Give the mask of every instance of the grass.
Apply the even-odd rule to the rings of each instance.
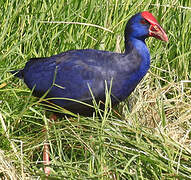
[[[191,81],[191,50],[191,2],[186,0],[174,1],[164,0],[161,4],[158,0],[134,1],[120,0],[100,1],[85,1],[71,0],[39,1],[35,0],[31,1],[8,0],[0,3],[0,47],[1,51],[0,60],[0,179],[36,179],[44,177],[42,161],[42,151],[44,142],[49,142],[51,149],[51,166],[52,172],[49,178],[56,179],[152,179],[190,179],[191,169]],[[166,31],[169,38],[169,44],[150,38],[147,42],[151,55],[151,69],[138,86],[127,102],[123,102],[118,106],[119,118],[115,117],[113,112],[107,112],[101,117],[87,117],[63,118],[56,122],[51,122],[51,125],[43,107],[38,104],[38,100],[31,95],[31,91],[26,87],[22,81],[12,77],[9,71],[23,67],[29,58],[34,57],[50,56],[71,49],[77,49],[90,48],[122,52],[124,50],[123,33],[125,25],[130,16],[142,10],[148,10],[152,12]],[[43,130],[45,124],[48,130],[46,134]],[[51,22],[62,22],[60,23],[46,23]],[[130,110],[127,109],[130,102]]]

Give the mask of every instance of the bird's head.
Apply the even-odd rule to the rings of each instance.
[[[150,37],[148,36],[154,37],[163,41],[164,41],[168,42],[168,38],[165,32],[161,26],[159,24],[153,15],[147,11],[144,11],[133,16],[128,22],[126,26],[125,34],[126,38],[130,38],[131,37],[142,40],[145,40],[145,38]]]

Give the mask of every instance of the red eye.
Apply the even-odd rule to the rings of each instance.
[[[140,24],[149,24],[149,22],[144,19],[143,18],[140,22],[142,23]]]

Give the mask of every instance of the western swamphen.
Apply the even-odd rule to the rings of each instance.
[[[145,43],[145,39],[151,36],[167,42],[168,38],[165,32],[151,13],[146,11],[134,15],[128,22],[125,29],[125,53],[118,53],[107,51],[96,50],[92,49],[74,50],[67,51],[60,54],[49,57],[41,58],[33,58],[29,60],[24,68],[18,71],[12,71],[17,77],[22,78],[28,87],[33,90],[34,96],[41,97],[46,93],[46,98],[53,98],[49,101],[74,113],[78,113],[84,115],[92,115],[94,109],[90,107],[69,99],[77,100],[85,103],[92,104],[93,99],[92,94],[97,102],[105,102],[105,91],[106,83],[109,88],[112,81],[111,98],[113,107],[128,97],[147,72],[150,66],[150,56],[149,51]]]
[[[150,12],[144,11],[146,12],[139,13],[133,16],[127,23],[125,31],[125,53],[118,53],[107,51],[96,50],[92,49],[74,50],[67,51],[60,54],[49,57],[41,58],[33,58],[28,61],[24,69],[17,71],[12,71],[16,76],[23,79],[26,84],[30,89],[34,88],[33,92],[34,96],[40,97],[47,93],[46,98],[53,98],[49,101],[74,113],[78,113],[84,115],[91,115],[94,109],[90,107],[68,99],[72,99],[91,104],[93,98],[90,89],[96,101],[105,101],[105,91],[106,81],[109,88],[112,80],[112,87],[111,94],[112,104],[115,105],[127,98],[147,72],[150,66],[150,56],[149,51],[145,43],[145,39],[150,36],[152,36],[164,41],[168,41],[167,35]]]

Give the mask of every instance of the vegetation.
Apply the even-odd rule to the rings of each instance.
[[[0,179],[28,179],[43,178],[42,149],[45,142],[50,143],[51,169],[50,179],[112,179],[116,180],[127,179],[191,179],[191,83],[191,33],[191,1],[185,0],[166,0],[162,1],[152,0],[139,1],[121,0],[87,0],[83,1],[75,0],[51,0],[47,1],[31,0],[8,0],[0,2],[0,99]],[[124,27],[129,18],[136,13],[147,9],[154,14],[169,36],[169,44],[151,38],[146,41],[151,53],[151,68],[149,72],[126,102],[122,102],[115,110],[105,112],[103,116],[62,118],[55,122],[50,122],[43,106],[39,105],[39,99],[32,96],[30,91],[21,80],[14,78],[8,71],[22,68],[29,58],[48,56],[72,49],[80,49],[89,48],[124,52]],[[43,131],[45,125],[47,130]]]

